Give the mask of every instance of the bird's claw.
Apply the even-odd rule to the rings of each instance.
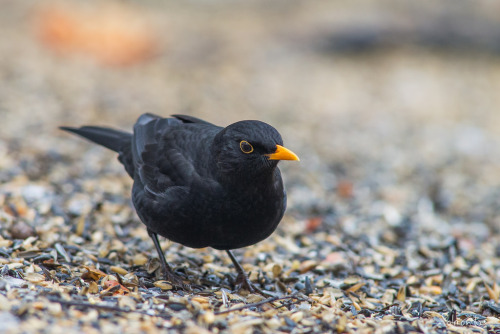
[[[266,291],[262,290],[252,283],[246,274],[238,274],[235,284],[235,291],[239,292],[241,290],[246,290],[251,293],[257,293],[265,297],[274,297],[274,295]]]
[[[164,280],[169,282],[173,287],[187,291],[191,291],[192,289],[191,285],[187,283],[184,283],[184,280],[178,275],[173,272],[169,271],[164,271],[163,276]]]

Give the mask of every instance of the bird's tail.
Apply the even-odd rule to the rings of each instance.
[[[59,129],[77,134],[78,135],[94,142],[116,152],[120,152],[126,143],[130,143],[132,136],[132,134],[126,132],[105,127],[89,126],[84,126],[79,128],[67,127],[64,126]]]

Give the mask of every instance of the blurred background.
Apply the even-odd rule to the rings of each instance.
[[[271,1],[121,1],[1,1],[0,22],[0,182],[11,185],[50,183],[57,194],[70,190],[57,188],[61,180],[125,175],[112,153],[61,133],[56,126],[92,124],[130,129],[139,115],[146,112],[164,115],[186,113],[223,126],[242,119],[258,119],[274,125],[281,133],[286,145],[301,157],[300,164],[281,163],[289,190],[289,212],[311,230],[339,228],[354,235],[363,233],[363,229],[380,223],[380,241],[395,243],[409,231],[450,234],[461,239],[465,248],[468,240],[484,240],[495,237],[500,228],[500,1],[441,1]],[[393,234],[383,232],[389,226]]]

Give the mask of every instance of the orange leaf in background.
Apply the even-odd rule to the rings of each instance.
[[[337,188],[337,193],[340,197],[345,198],[349,198],[353,197],[354,193],[354,186],[352,182],[345,180],[341,180],[343,181],[339,181]]]
[[[81,275],[81,278],[85,280],[96,281],[97,281],[101,278],[107,276],[107,274],[97,269],[92,267],[84,266],[87,271]]]
[[[319,227],[320,227],[323,221],[322,217],[315,217],[307,220],[305,231],[308,233],[312,233],[313,232]]]
[[[8,202],[3,206],[3,210],[10,215],[14,217],[24,217],[28,214],[29,208],[25,201],[21,199],[17,198],[14,199]]]
[[[327,255],[324,261],[325,262],[331,264],[345,263],[345,255],[341,252],[332,252]]]
[[[103,64],[114,66],[129,65],[147,60],[157,52],[157,41],[154,37],[152,29],[146,22],[145,18],[141,16],[139,12],[128,9],[125,5],[105,6],[96,3],[94,7],[85,7],[75,4],[63,6],[52,5],[39,10],[35,14],[36,27],[38,36],[48,47],[62,54],[67,53],[80,54],[88,56]]]

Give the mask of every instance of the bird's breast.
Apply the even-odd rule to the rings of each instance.
[[[286,198],[281,182],[269,189],[265,187],[241,187],[233,189],[221,188],[210,192],[194,187],[187,191],[185,196],[180,193],[175,196],[175,205],[167,205],[162,208],[160,215],[156,215],[154,219],[149,219],[148,227],[157,233],[171,240],[193,248],[210,247],[218,249],[233,249],[252,245],[267,238],[276,228],[282,218],[286,205]],[[143,214],[141,218],[145,221],[147,215]]]
[[[267,191],[231,193],[222,201],[221,211],[215,216],[219,217],[210,225],[215,226],[213,238],[210,246],[219,249],[231,249],[245,247],[256,243],[266,238],[275,230],[283,215],[286,204],[286,199],[282,189],[279,191]]]

